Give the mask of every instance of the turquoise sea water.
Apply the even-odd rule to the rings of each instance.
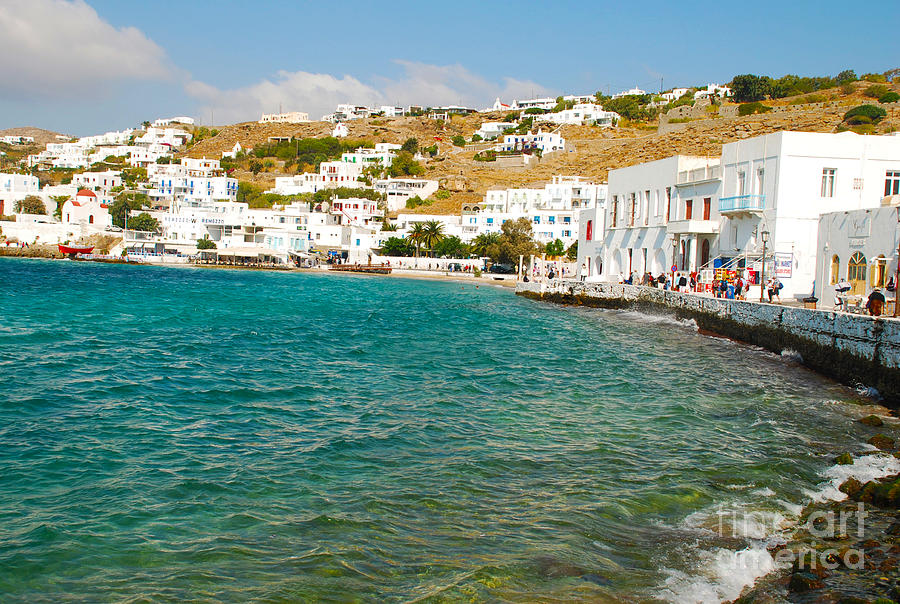
[[[698,334],[692,326],[635,314],[557,307],[526,300],[493,286],[388,278],[137,267],[0,259],[0,372],[0,592],[2,601],[364,601],[687,601],[727,597],[739,581],[726,568],[730,553],[752,550],[754,533],[722,537],[710,528],[723,505],[751,512],[761,519],[788,518],[820,485],[834,455],[863,438],[851,392],[772,354]]]

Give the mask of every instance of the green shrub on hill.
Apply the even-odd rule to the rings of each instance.
[[[456,135],[452,137],[451,141],[454,146],[463,147],[466,145],[466,140],[464,136],[460,135]]]
[[[870,98],[878,98],[891,91],[889,87],[883,84],[874,84],[867,87],[863,92],[864,95]]]
[[[878,103],[894,103],[900,101],[900,94],[893,91],[889,91],[878,98]]]
[[[886,111],[882,108],[872,105],[865,104],[853,108],[846,112],[843,117],[843,121],[852,125],[873,124],[877,123],[886,117]]]
[[[741,116],[746,116],[758,113],[762,114],[771,111],[773,108],[765,105],[759,102],[755,101],[754,102],[744,103],[739,106],[738,113]]]

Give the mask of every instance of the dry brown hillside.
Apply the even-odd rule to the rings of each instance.
[[[62,134],[43,129],[34,127],[16,127],[0,130],[0,136],[5,136],[9,135],[16,136],[24,136],[33,137],[37,146],[44,147],[49,143],[62,142],[56,138]]]
[[[453,146],[449,141],[452,136],[460,134],[469,139],[482,121],[496,121],[503,118],[504,113],[484,114],[455,118],[442,126],[438,121],[423,118],[372,118],[348,122],[349,138],[382,142],[403,143],[408,137],[416,137],[422,147],[439,139],[440,156],[425,162],[426,177],[440,180],[443,188],[452,192],[451,197],[417,209],[421,213],[456,214],[463,203],[480,201],[487,189],[541,185],[557,174],[580,175],[597,182],[606,181],[609,170],[664,158],[676,154],[719,156],[723,143],[782,130],[834,132],[841,123],[843,115],[849,107],[872,101],[861,94],[864,83],[860,83],[852,94],[829,93],[824,103],[800,104],[794,98],[765,103],[777,108],[773,112],[743,117],[726,117],[713,113],[682,123],[662,125],[657,132],[657,124],[611,129],[583,126],[564,126],[561,131],[570,150],[546,155],[537,165],[524,169],[505,169],[473,161],[474,152]],[[247,123],[221,127],[218,135],[200,142],[186,153],[191,156],[219,157],[222,151],[230,150],[237,141],[246,149],[265,142],[271,136],[329,136],[332,126],[322,121],[296,125]],[[245,170],[236,172],[238,178],[266,186],[273,186],[275,177],[283,175],[277,162],[275,166],[254,176]],[[887,119],[879,125],[880,132],[900,126],[900,110],[896,116],[889,110]],[[722,114],[736,113],[734,106],[720,108]]]

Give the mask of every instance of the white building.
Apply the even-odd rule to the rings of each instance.
[[[439,188],[438,181],[415,178],[388,178],[374,181],[374,189],[386,196],[386,210],[393,212],[406,207],[407,200],[416,196],[424,200],[434,194]]]
[[[12,135],[6,135],[1,137],[0,138],[0,143],[3,143],[11,145],[19,145],[34,144],[34,137]]]
[[[615,99],[627,96],[639,95],[643,95],[647,94],[645,91],[635,86],[634,88],[627,90],[614,94],[611,98]]]
[[[766,274],[770,275],[778,264],[777,275],[784,285],[783,296],[806,296],[811,293],[815,277],[819,223],[822,214],[876,208],[880,207],[886,184],[894,182],[894,174],[900,173],[900,136],[862,136],[849,132],[834,134],[795,132],[779,132],[723,145],[723,192],[719,209],[724,218],[720,233],[720,249],[731,264],[745,262],[760,271],[763,232],[768,233]]]
[[[150,186],[147,193],[156,207],[167,207],[177,209],[183,207],[208,207],[213,202],[232,202],[236,200],[238,184],[237,179],[223,176],[219,161],[205,158],[182,158],[180,164],[154,164],[148,167],[148,182]]]
[[[581,103],[574,105],[572,109],[568,109],[557,112],[544,114],[535,116],[535,122],[551,122],[555,124],[613,126],[622,118],[616,113],[603,110],[602,106],[592,103]]]
[[[480,127],[475,133],[480,136],[483,140],[495,140],[507,130],[511,128],[516,128],[517,124],[512,122],[483,122]]]
[[[555,132],[546,132],[539,128],[537,133],[517,134],[504,135],[501,143],[494,148],[498,151],[516,151],[539,150],[544,154],[565,150],[565,139],[559,134]]]
[[[695,92],[694,97],[695,100],[713,97],[723,98],[732,97],[732,90],[727,86],[710,83],[706,89],[702,89]]]
[[[263,114],[258,123],[290,123],[292,124],[308,122],[309,120],[309,113],[296,111],[294,112],[290,112],[274,114]]]
[[[0,215],[12,215],[14,212],[15,203],[30,195],[40,195],[40,183],[37,177],[29,175],[5,173],[0,173]]]
[[[401,117],[405,114],[405,110],[403,107],[395,106],[384,106],[384,105],[379,108],[379,112],[385,117]]]
[[[679,99],[683,96],[688,92],[688,88],[675,88],[670,91],[660,94],[661,98],[668,102],[673,102]]]
[[[193,126],[195,122],[195,119],[185,116],[178,116],[176,117],[156,119],[151,126],[158,128],[162,128],[173,125],[188,125]]]
[[[75,174],[72,179],[72,184],[77,187],[107,194],[114,188],[122,186],[122,179],[120,171],[110,170],[102,172],[87,172]]]
[[[541,188],[527,188],[492,190],[487,191],[483,203],[463,206],[460,221],[463,240],[469,241],[484,233],[500,233],[504,222],[524,217],[532,222],[533,235],[536,240],[546,243],[560,239],[566,248],[575,242],[578,236],[578,224],[582,210],[595,208],[604,204],[608,186],[584,181],[579,176],[553,176],[552,181]]]
[[[815,295],[819,300],[820,307],[833,305],[836,283],[845,280],[851,284],[850,296],[858,296],[864,301],[872,290],[877,286],[887,298],[896,300],[896,289],[893,295],[885,289],[892,279],[896,285],[898,250],[900,243],[900,195],[895,197],[885,196],[881,207],[823,214],[819,221],[817,247],[817,267],[815,279]],[[886,186],[896,183],[900,184],[900,171],[894,176],[886,177]]]
[[[323,116],[322,120],[334,123],[366,118],[373,112],[366,106],[350,104],[339,104],[334,113]]]
[[[84,229],[91,228],[103,230],[112,225],[112,219],[108,209],[108,204],[102,202],[94,192],[88,189],[81,189],[71,198],[64,203],[61,212],[61,222],[67,225],[79,225]]]
[[[184,130],[172,128],[157,128],[151,126],[140,136],[135,139],[135,144],[140,146],[145,145],[166,145],[172,147],[179,147],[184,145],[192,139],[192,135]]]
[[[587,239],[587,228],[582,234],[585,240],[579,240],[579,249],[584,248],[585,254],[579,253],[579,268],[586,262],[589,266],[588,276],[606,281],[614,281],[633,274],[640,276],[650,271],[654,276],[672,271],[696,272],[711,265],[716,253],[716,234],[719,229],[718,200],[721,188],[718,159],[684,156],[672,157],[610,171],[608,199],[604,216],[588,217],[596,227],[592,228],[591,239]],[[595,229],[602,224],[604,228],[602,233]],[[599,246],[595,241],[599,236],[603,239]],[[595,256],[586,256],[591,249]]]
[[[332,136],[336,138],[343,138],[349,136],[349,130],[347,126],[342,122],[337,122],[334,127],[332,131]]]

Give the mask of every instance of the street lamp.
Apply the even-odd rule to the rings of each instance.
[[[762,265],[761,269],[760,290],[760,302],[763,302],[763,297],[765,285],[765,268],[766,256],[767,244],[769,237],[769,231],[764,230],[760,233],[763,244]]]

